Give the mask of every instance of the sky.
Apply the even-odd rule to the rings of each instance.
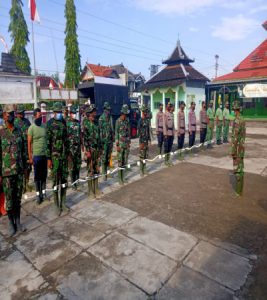
[[[187,55],[195,60],[192,66],[212,80],[215,74],[215,54],[219,55],[219,63],[218,76],[231,72],[234,67],[262,42],[267,38],[267,33],[261,25],[267,18],[267,0],[143,0],[75,0],[77,12],[77,29],[82,69],[86,62],[104,65],[111,65],[123,63],[131,72],[136,73],[140,72],[149,80],[149,69],[151,64],[162,65],[162,60],[166,59],[171,54],[179,39],[181,44]],[[64,76],[64,57],[65,53],[64,38],[65,19],[64,14],[64,0],[36,0],[39,15],[41,20],[40,24],[34,22],[34,34],[36,58],[36,67],[40,73],[52,74],[58,71],[62,80]],[[0,0],[0,33],[5,39],[10,49],[12,44],[8,30],[11,0]],[[24,5],[23,10],[30,34],[30,41],[26,47],[33,67],[32,35],[28,4],[28,0],[22,0]],[[4,47],[0,43],[0,52],[4,52]]]

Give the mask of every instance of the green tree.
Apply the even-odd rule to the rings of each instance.
[[[69,88],[77,87],[80,80],[81,65],[80,60],[80,56],[78,42],[77,31],[76,14],[76,10],[74,0],[66,0],[65,9],[66,26],[65,33],[66,34],[65,39],[66,52],[65,53],[65,86]]]
[[[15,57],[16,61],[16,65],[19,70],[26,73],[30,74],[31,72],[30,62],[28,54],[26,50],[26,46],[29,41],[29,34],[26,22],[23,14],[22,7],[23,5],[22,0],[12,0],[12,6],[9,13],[10,17],[9,31],[11,35],[11,39],[13,43],[12,47],[10,51],[13,56]]]

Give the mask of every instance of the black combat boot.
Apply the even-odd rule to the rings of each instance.
[[[17,229],[17,231],[21,232],[25,232],[26,230],[26,228],[22,225],[20,221],[21,207],[19,204],[15,209],[14,216],[15,214],[15,225]]]
[[[17,229],[16,226],[13,212],[12,210],[8,210],[7,213],[9,221],[9,237],[11,237],[15,235]]]

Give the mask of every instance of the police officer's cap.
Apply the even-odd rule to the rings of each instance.
[[[183,105],[185,105],[185,103],[186,102],[182,101],[180,102],[180,106]]]
[[[56,102],[53,107],[53,111],[56,112],[62,112],[63,108],[62,103],[58,102]]]
[[[104,109],[108,110],[112,109],[111,108],[110,104],[106,101],[103,106]]]
[[[10,113],[10,112],[14,112],[15,108],[14,110],[14,105],[12,104],[7,104],[3,106],[3,112]]]
[[[16,112],[19,113],[23,113],[25,110],[25,108],[23,104],[21,104],[17,105],[17,107]]]
[[[163,106],[163,103],[159,103],[159,106]]]
[[[130,111],[127,104],[124,104],[121,109],[121,113],[125,114],[129,114],[130,112]]]

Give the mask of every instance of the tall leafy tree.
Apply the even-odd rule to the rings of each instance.
[[[76,12],[75,3],[74,5],[74,0],[66,0],[65,9],[66,26],[65,33],[66,34],[65,39],[66,52],[65,53],[65,86],[71,88],[78,85],[80,78],[81,67],[79,50],[77,33]]]
[[[19,70],[26,73],[31,73],[30,61],[28,54],[26,50],[26,46],[29,41],[29,34],[26,22],[23,13],[22,9],[23,5],[22,0],[12,0],[12,6],[9,13],[10,17],[9,31],[11,35],[11,39],[13,43],[12,47],[10,51],[13,56],[15,57],[16,61],[16,65]]]

